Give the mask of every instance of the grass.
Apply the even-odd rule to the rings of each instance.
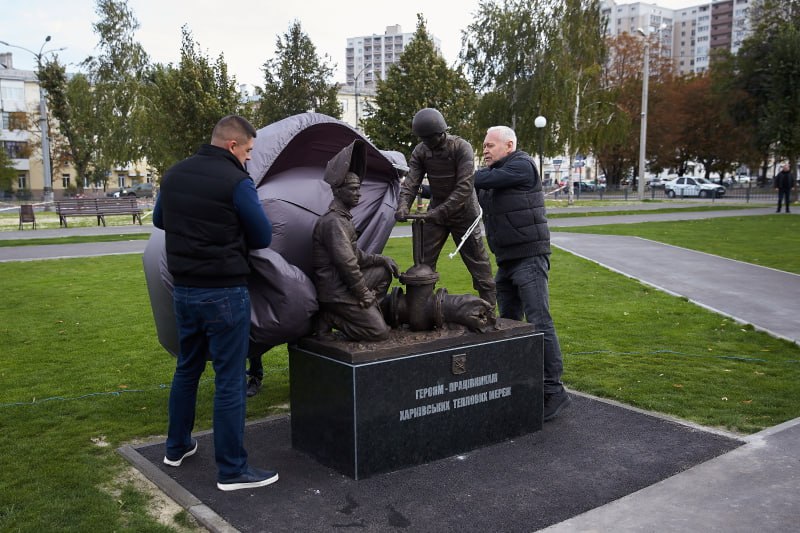
[[[763,205],[746,204],[748,205],[719,205],[715,206],[705,205],[701,205],[685,207],[668,207],[644,210],[640,209],[624,209],[609,211],[591,211],[550,213],[546,214],[548,219],[589,217],[600,216],[636,215],[656,213],[659,214],[670,213],[693,212],[703,212],[749,209],[763,207]]]
[[[781,214],[760,216],[732,217],[671,222],[651,222],[628,224],[592,226],[569,228],[558,228],[553,230],[583,233],[625,235],[637,236],[763,266],[800,274],[800,256],[797,252],[800,232],[800,217]],[[669,268],[669,264],[662,267]]]
[[[148,514],[149,498],[125,479],[126,461],[113,451],[122,444],[164,435],[169,387],[175,362],[157,342],[140,256],[128,255],[0,264],[0,277],[6,281],[0,317],[3,356],[0,360],[0,472],[0,531],[167,531]],[[800,348],[663,293],[557,249],[552,256],[551,304],[564,355],[564,381],[569,387],[647,409],[738,432],[751,433],[799,416],[800,410]],[[248,402],[248,417],[257,418],[288,411],[288,356],[284,345],[265,355],[265,388]],[[452,294],[471,292],[471,283],[461,260],[446,259],[454,245],[448,242],[438,268],[444,284]],[[201,385],[196,422],[197,430],[210,428],[213,379],[210,370]],[[405,271],[411,264],[410,239],[391,239],[386,250]],[[775,232],[762,234],[760,240],[774,239]],[[187,520],[180,512],[176,522]],[[780,247],[787,256],[792,248]]]

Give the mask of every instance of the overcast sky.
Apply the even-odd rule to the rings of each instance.
[[[445,59],[451,64],[456,61],[461,45],[461,32],[473,19],[480,0],[298,0],[290,1],[260,0],[223,2],[206,0],[128,0],[128,5],[141,25],[135,36],[150,56],[152,62],[173,63],[179,59],[182,26],[186,24],[204,53],[214,59],[223,52],[230,72],[241,83],[263,85],[262,64],[274,55],[276,38],[286,33],[291,23],[297,19],[321,56],[328,55],[337,66],[335,81],[344,82],[345,49],[347,37],[384,33],[386,26],[400,24],[403,32],[413,33],[416,27],[416,14],[423,13],[429,32],[440,39]],[[95,52],[98,39],[91,26],[98,18],[93,0],[27,0],[4,2],[0,31],[0,40],[38,52],[48,34],[52,38],[43,51],[66,47],[59,55],[63,63],[76,63]],[[15,68],[33,69],[35,61],[31,53],[0,45],[0,52],[13,51]],[[666,7],[677,8],[703,3],[696,0],[659,0],[653,3]]]

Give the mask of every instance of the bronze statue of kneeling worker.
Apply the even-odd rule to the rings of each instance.
[[[333,340],[331,328],[337,329],[350,340],[361,341],[375,341],[388,339],[390,329],[380,312],[380,304],[392,280],[400,274],[394,259],[382,255],[365,253],[357,247],[357,235],[350,210],[357,205],[360,199],[361,180],[366,167],[365,141],[356,140],[341,151],[328,164],[325,171],[324,180],[331,186],[334,198],[330,204],[327,212],[318,219],[313,231],[313,251],[314,282],[320,307],[315,326],[315,334],[322,340]]]

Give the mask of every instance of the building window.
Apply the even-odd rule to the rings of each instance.
[[[18,188],[21,189],[26,189],[28,188],[27,183],[27,178],[26,174],[19,174],[18,177]]]
[[[66,189],[69,188],[70,184],[70,175],[68,174],[62,174],[62,188]]]
[[[2,141],[2,146],[5,150],[10,159],[27,159],[29,155],[28,146],[26,142],[12,141]]]

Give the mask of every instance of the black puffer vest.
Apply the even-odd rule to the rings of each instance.
[[[229,287],[246,285],[246,277],[250,270],[247,261],[248,252],[244,235],[234,206],[233,194],[240,181],[250,178],[236,158],[224,149],[210,145],[203,145],[195,155],[178,163],[168,170],[162,182],[160,197],[163,211],[163,225],[166,232],[166,247],[168,267],[176,285],[196,287]]]

